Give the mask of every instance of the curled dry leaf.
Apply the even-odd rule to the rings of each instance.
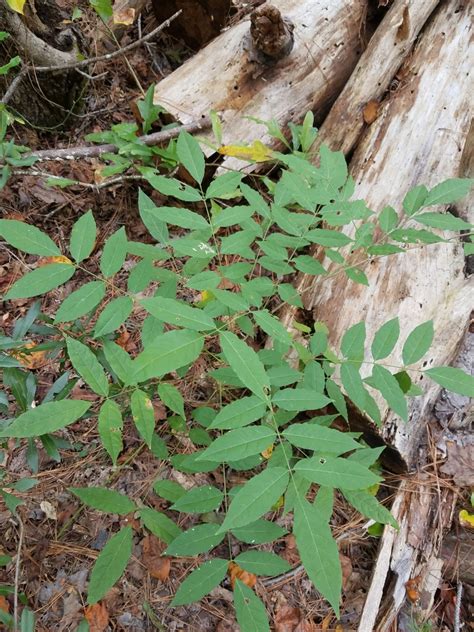
[[[45,257],[39,260],[38,263],[38,267],[42,267],[50,264],[57,263],[62,264],[73,265],[72,261],[68,258],[66,256],[60,255],[58,256],[53,256]]]
[[[244,570],[239,565],[234,562],[230,562],[228,569],[228,572],[232,588],[233,590],[235,583],[236,579],[237,579],[245,584],[250,588],[254,587],[257,579],[255,575]]]
[[[166,546],[166,545],[153,535],[148,535],[143,539],[142,544],[143,551],[142,560],[148,571],[150,576],[163,582],[167,580],[170,572],[171,561],[169,557],[162,556],[162,553]]]
[[[104,602],[98,602],[100,603],[93,604],[86,607],[84,615],[89,625],[89,632],[104,632],[108,626],[109,620],[109,614],[106,606]]]

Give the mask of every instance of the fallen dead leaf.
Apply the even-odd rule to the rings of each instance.
[[[17,359],[21,363],[23,367],[32,370],[38,369],[44,366],[48,363],[47,354],[46,350],[38,351],[33,351],[29,353],[25,353],[20,350],[12,351],[11,355]],[[31,342],[25,344],[23,348],[26,349],[34,349],[38,344]]]
[[[420,598],[419,588],[421,580],[421,576],[420,575],[408,580],[405,584],[406,593],[408,598],[411,603],[417,603]]]
[[[294,632],[318,632],[322,629],[319,626],[312,621],[308,621],[306,620],[300,622],[295,629]]]
[[[301,621],[301,612],[299,608],[289,606],[286,604],[277,610],[274,620],[275,632],[294,632],[296,628]]]
[[[148,571],[150,576],[163,582],[167,580],[170,572],[171,561],[170,558],[162,555],[165,546],[155,535],[147,535],[142,541],[142,545],[143,551],[142,560]]]
[[[5,597],[6,596],[0,595],[0,610],[4,612],[9,613],[9,604]]]
[[[374,100],[370,100],[365,106],[363,110],[363,118],[365,123],[369,125],[373,123],[378,117],[380,104]]]
[[[454,442],[447,442],[447,449],[448,455],[447,460],[440,468],[441,472],[453,478],[454,483],[460,487],[474,487],[474,450],[472,444],[461,446]]]
[[[290,534],[284,538],[285,544],[285,548],[281,554],[284,559],[293,566],[300,563],[300,557],[297,549],[295,537],[291,534]]]
[[[235,562],[231,562],[228,568],[228,572],[232,588],[233,590],[235,583],[236,579],[237,579],[247,585],[248,587],[253,588],[255,585],[257,580],[256,575],[248,572],[243,569],[237,564]]]
[[[57,520],[57,515],[56,508],[48,501],[43,501],[39,504],[41,509],[45,514],[48,519],[55,521]]]
[[[347,587],[347,584],[350,577],[353,569],[351,559],[340,552],[339,555],[342,571],[342,586],[344,591]]]
[[[100,602],[95,604],[87,606],[85,610],[85,617],[89,625],[89,632],[104,632],[108,625],[109,621],[109,615],[105,603]]]
[[[64,264],[73,265],[72,261],[68,258],[66,256],[60,255],[59,256],[55,256],[45,257],[39,260],[38,263],[38,267],[43,267],[50,264],[57,263]]]
[[[113,20],[114,24],[132,25],[135,19],[135,13],[136,13],[135,9],[131,7],[127,7],[113,12]]]

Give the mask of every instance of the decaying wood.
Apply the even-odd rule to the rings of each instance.
[[[271,140],[262,126],[244,117],[250,116],[265,120],[276,119],[283,127],[290,121],[297,121],[310,109],[316,112],[316,117],[320,122],[352,71],[363,48],[360,36],[367,4],[366,0],[358,0],[349,4],[344,0],[323,1],[319,0],[274,0],[273,4],[294,26],[294,46],[289,54],[271,66],[259,63],[245,47],[250,21],[245,20],[228,29],[192,58],[158,84],[155,93],[155,102],[163,105],[181,122],[186,123],[214,110],[220,113],[223,120],[224,144],[250,142],[258,138],[271,144]]]
[[[365,126],[363,111],[368,102],[378,103],[377,109],[382,110],[381,101],[401,64],[410,53],[417,37],[430,15],[438,4],[440,0],[414,0],[407,5],[407,0],[397,0],[392,6],[373,35],[353,72],[320,128],[315,142],[311,150],[316,156],[321,144],[326,143],[334,150],[340,150],[346,155],[354,148]],[[313,277],[300,273],[293,284],[303,296],[313,283]],[[286,305],[279,315],[283,324],[290,328],[296,312],[296,308]],[[403,30],[403,39],[400,39],[400,29],[403,24],[408,24],[408,30]],[[313,255],[318,256],[317,248],[313,248]]]
[[[250,16],[250,37],[251,45],[254,50],[255,59],[260,63],[270,65],[290,54],[294,44],[294,35],[293,37],[294,26],[289,20],[284,18],[279,10],[273,5],[264,4],[264,5],[252,12]]]
[[[354,197],[366,200],[368,207],[379,213],[388,203],[398,210],[407,191],[417,184],[425,183],[430,188],[445,178],[458,176],[464,147],[474,110],[470,96],[474,89],[472,73],[473,55],[468,36],[472,18],[472,8],[456,0],[441,8],[404,70],[406,76],[404,83],[388,102],[378,120],[373,123],[357,147],[350,169],[356,183]],[[318,278],[305,296],[306,308],[314,310],[315,319],[327,322],[331,333],[331,344],[338,348],[343,334],[350,326],[362,320],[366,323],[368,347],[377,328],[392,317],[399,316],[402,331],[411,331],[417,324],[433,318],[435,331],[435,341],[428,355],[416,368],[449,364],[455,355],[466,329],[471,309],[474,287],[465,279],[463,247],[457,242],[410,247],[407,252],[385,258],[373,259],[364,268],[369,280],[369,287],[354,284],[339,276],[328,279]],[[409,421],[406,425],[390,412],[382,399],[378,400],[384,421],[381,436],[397,449],[409,468],[415,463],[429,412],[440,389],[434,383],[425,383],[425,396],[411,400]],[[386,364],[400,365],[402,340]],[[452,68],[462,79],[453,84]],[[349,260],[355,262],[361,257],[356,253]],[[370,373],[370,364],[366,364],[366,372]],[[328,263],[329,272],[334,267]]]

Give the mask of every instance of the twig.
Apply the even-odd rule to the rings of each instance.
[[[458,581],[457,586],[457,590],[455,607],[454,616],[454,623],[453,632],[460,632],[461,628],[461,606],[463,590],[463,585],[461,581]]]
[[[80,158],[88,158],[97,157],[106,153],[118,153],[119,149],[116,145],[110,144],[105,145],[87,146],[81,146],[61,149],[49,150],[44,150],[23,154],[22,157],[34,157],[39,161],[62,160],[72,160]],[[204,115],[201,121],[187,124],[166,130],[138,137],[137,141],[149,146],[153,146],[166,141],[173,139],[183,130],[193,133],[206,129],[210,126],[210,118]]]
[[[112,52],[76,62],[62,64],[54,66],[37,66],[33,68],[36,73],[51,72],[61,70],[66,70],[82,68],[86,67],[91,64],[102,61],[108,61],[116,57],[124,54],[146,42],[169,26],[182,12],[182,10],[178,10],[167,20],[146,35],[124,47]]]
[[[22,521],[19,515],[16,516],[19,526],[19,538],[18,542],[16,559],[15,570],[14,595],[14,631],[19,630],[18,623],[18,602],[19,586],[21,563],[21,552],[23,543],[24,531],[24,526]]]
[[[26,73],[25,69],[22,69],[19,73],[13,80],[10,84],[7,90],[3,96],[0,100],[0,103],[6,105],[12,97]]]

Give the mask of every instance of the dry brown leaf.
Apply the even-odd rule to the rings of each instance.
[[[363,110],[363,118],[365,123],[369,125],[373,123],[378,117],[380,104],[374,100],[370,100],[365,106]]]
[[[344,591],[347,587],[347,584],[350,577],[353,569],[351,559],[340,552],[339,555],[342,571],[342,587]]]
[[[169,557],[162,556],[162,553],[166,546],[154,535],[148,535],[143,539],[142,544],[143,551],[142,560],[148,571],[150,576],[163,582],[167,580],[170,570],[171,561]]]
[[[5,597],[6,596],[0,595],[0,610],[2,610],[4,612],[9,613],[9,604]]]
[[[133,24],[135,17],[136,12],[134,8],[130,7],[127,7],[113,12],[113,20],[114,24],[120,24],[128,26]]]
[[[286,561],[293,566],[300,563],[300,557],[297,549],[295,537],[291,534],[290,534],[284,538],[285,544],[285,548],[281,554]]]
[[[321,630],[321,628],[316,624],[312,621],[305,620],[300,622],[295,629],[294,632],[317,632]]]
[[[61,255],[57,256],[55,256],[45,257],[39,260],[38,263],[38,267],[42,267],[53,263],[57,263],[64,264],[73,265],[72,261],[65,256]]]
[[[461,446],[454,442],[447,442],[447,447],[448,455],[447,460],[440,468],[441,472],[453,478],[454,483],[460,487],[474,487],[474,450],[472,445]]]
[[[276,612],[274,620],[275,632],[294,632],[301,619],[301,612],[299,608],[289,606],[286,604],[279,608]]]
[[[108,625],[109,621],[109,616],[108,611],[106,606],[104,602],[100,602],[95,604],[87,606],[85,610],[85,617],[89,625],[89,632],[104,632]]]
[[[46,355],[48,353],[44,350],[40,351],[34,351],[30,353],[24,353],[20,350],[16,351],[12,351],[11,354],[14,357],[21,363],[23,367],[32,370],[38,369],[46,365],[48,362]],[[38,345],[34,342],[30,342],[25,344],[23,348],[26,349],[32,349]]]
[[[243,569],[237,564],[235,562],[231,562],[228,568],[228,572],[230,579],[232,589],[234,589],[235,581],[237,579],[247,585],[248,587],[253,588],[255,585],[257,580],[256,575],[248,572]]]

